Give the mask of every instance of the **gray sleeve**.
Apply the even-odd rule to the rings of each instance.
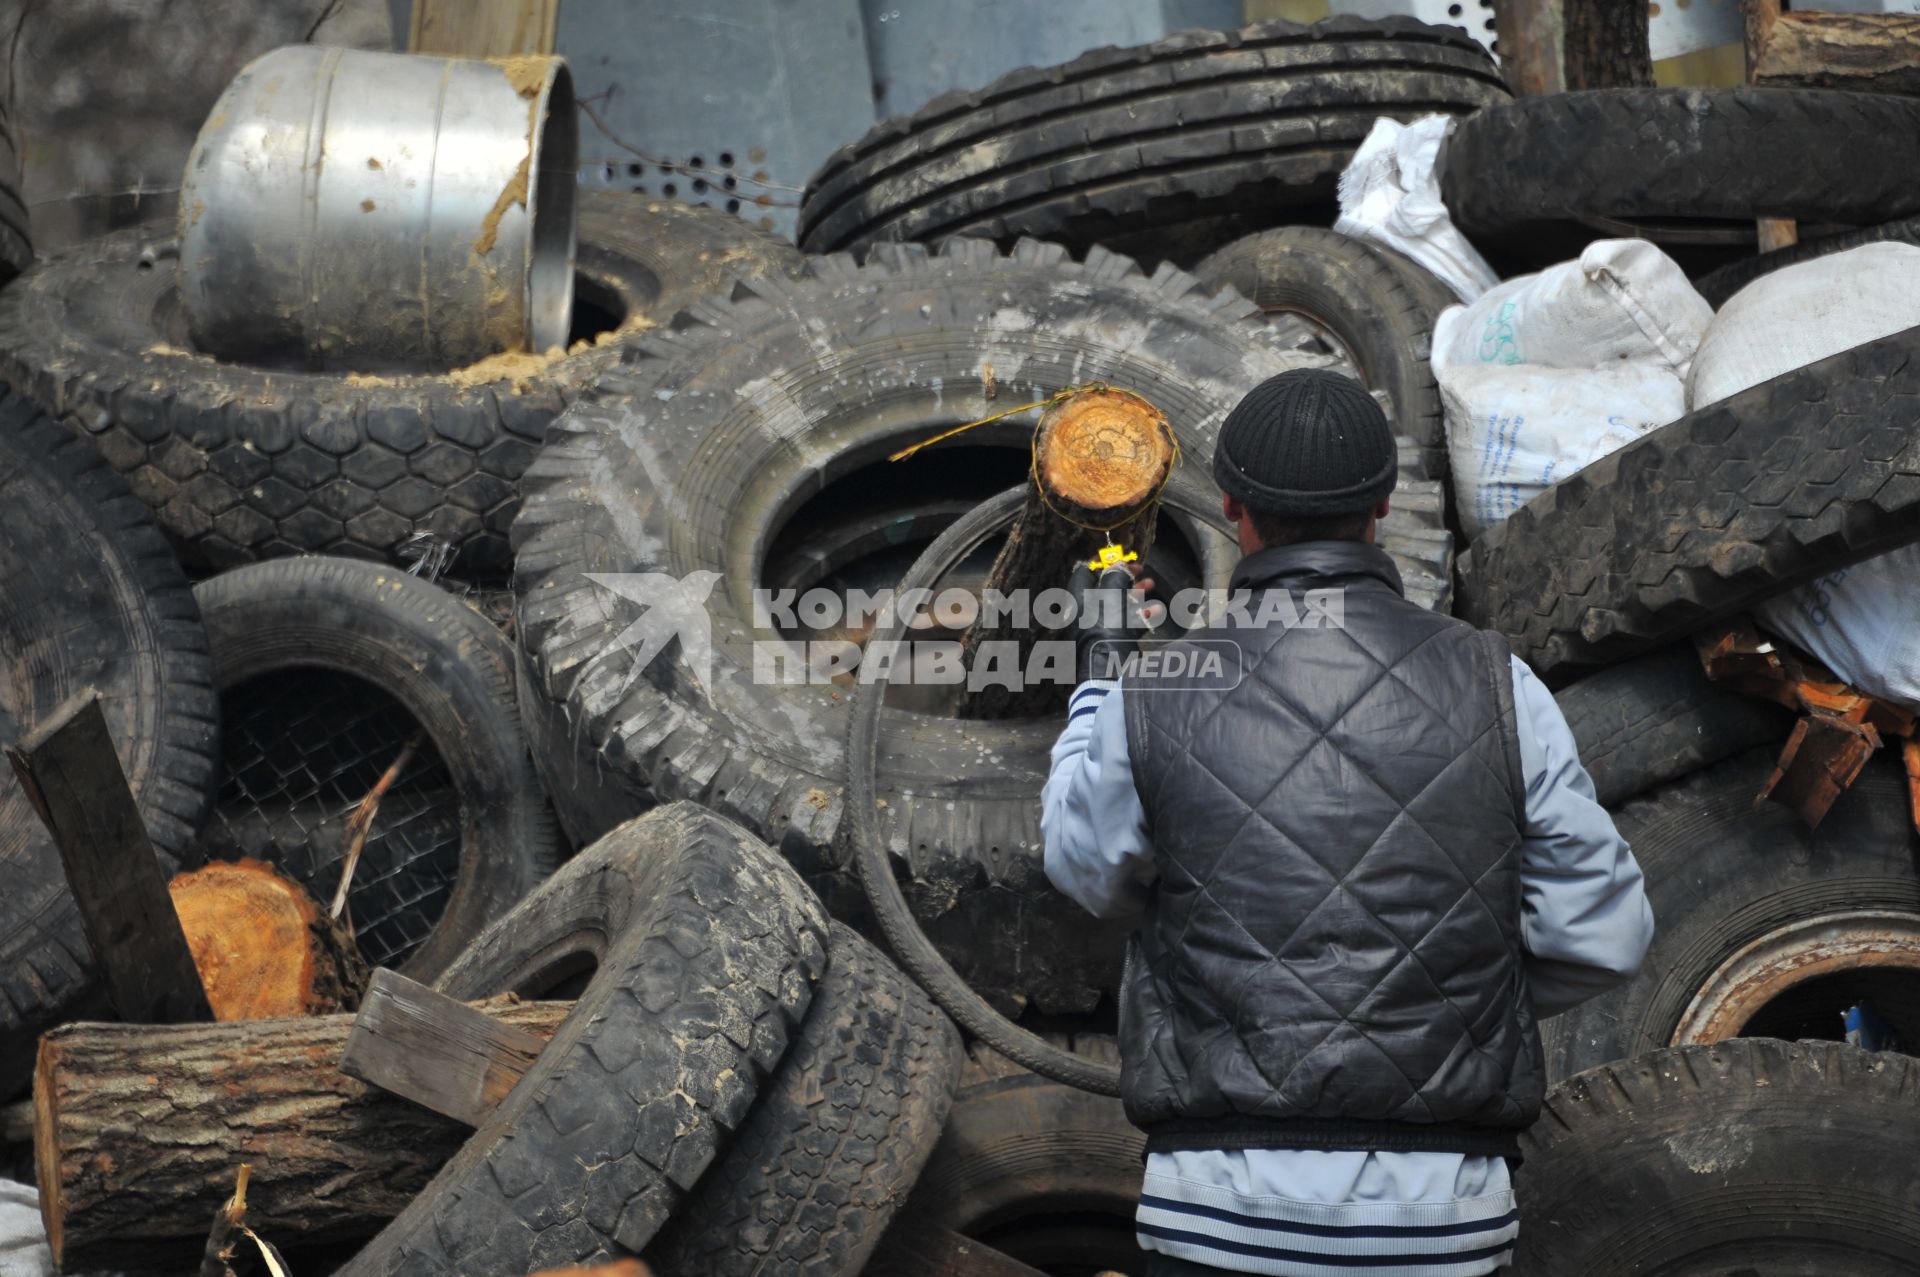
[[[1521,878],[1523,912],[1522,930],[1535,1009],[1543,1017],[1556,1014],[1627,980],[1637,972],[1651,942],[1654,923],[1639,866],[1606,810],[1597,801],[1591,780],[1579,760],[1577,745],[1554,698],[1526,665],[1514,657],[1512,669],[1521,760],[1527,791]]]
[[[1077,688],[1069,702],[1068,722],[1053,748],[1050,773],[1041,797],[1045,871],[1053,885],[1099,918],[1122,918],[1141,912],[1155,872],[1144,810],[1133,782],[1120,688],[1116,682],[1090,681]]]

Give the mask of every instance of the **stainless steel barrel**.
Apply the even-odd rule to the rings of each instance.
[[[189,156],[180,197],[179,289],[195,346],[219,357],[254,360],[302,353],[311,364],[365,369],[458,367],[508,349],[543,351],[566,343],[572,307],[577,128],[570,73],[560,59],[460,60],[300,45],[273,50],[245,67],[217,101]]]

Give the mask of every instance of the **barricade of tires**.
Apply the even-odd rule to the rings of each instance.
[[[254,1154],[254,1193],[293,1253],[344,1272],[516,1274],[642,1255],[658,1274],[808,1275],[923,1272],[929,1248],[961,1237],[1043,1272],[1133,1271],[1141,1142],[1111,1096],[1121,934],[1051,891],[1043,872],[1037,801],[1058,716],[966,720],[937,698],[806,675],[808,644],[866,640],[856,617],[781,614],[764,600],[916,582],[933,575],[977,594],[996,540],[983,521],[1029,481],[1034,417],[1017,409],[1077,386],[1131,389],[1165,413],[1180,458],[1163,492],[1147,569],[1165,591],[1224,587],[1237,556],[1205,464],[1223,415],[1254,384],[1283,368],[1328,365],[1383,403],[1402,446],[1380,540],[1411,600],[1497,631],[1556,689],[1599,800],[1612,811],[1646,873],[1659,932],[1632,980],[1546,1023],[1550,1115],[1527,1137],[1519,1260],[1525,1271],[1595,1274],[1705,1262],[1729,1269],[1842,1257],[1851,1273],[1912,1271],[1911,1186],[1882,1172],[1911,1099],[1912,1059],[1844,1044],[1841,1011],[1870,1002],[1908,1050],[1920,1043],[1920,834],[1897,749],[1869,760],[1815,828],[1780,803],[1756,805],[1798,712],[1710,678],[1691,640],[1920,535],[1920,400],[1911,382],[1920,327],[1878,331],[1766,370],[1569,473],[1472,538],[1455,505],[1462,460],[1435,335],[1460,299],[1413,255],[1328,226],[1352,154],[1378,118],[1457,115],[1437,190],[1456,226],[1503,267],[1577,257],[1590,242],[1630,232],[1671,249],[1712,304],[1861,244],[1916,243],[1920,108],[1910,99],[1833,91],[1625,89],[1512,100],[1491,57],[1463,33],[1406,19],[1190,32],[1021,72],[889,121],[832,155],[807,187],[798,250],[710,211],[624,196],[588,196],[580,216],[575,319],[568,346],[462,368],[347,372],[220,361],[191,348],[173,279],[176,231],[134,227],[31,264],[17,196],[0,183],[0,743],[23,737],[76,692],[96,691],[155,856],[166,872],[262,861],[351,931],[359,957],[508,1016],[513,998],[546,1015],[537,1057],[471,1131],[431,1125],[419,1156],[307,1218],[273,1215],[312,1187]],[[12,776],[0,776],[0,1101],[25,1093],[36,1052],[114,1011],[53,844]],[[55,1263],[96,1266],[135,1253],[194,1257],[232,1184],[233,1162],[166,1185],[166,1206],[115,1214],[119,1189],[61,1155],[61,1050],[41,1051],[38,1172]],[[330,1131],[367,1131],[402,1101],[327,1075]],[[1767,254],[1746,254],[1755,218],[1857,228]]]

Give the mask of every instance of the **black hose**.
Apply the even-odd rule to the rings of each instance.
[[[878,749],[887,678],[860,679],[853,690],[849,739],[849,797],[850,829],[857,868],[870,906],[895,957],[939,1005],[967,1032],[1036,1074],[1095,1094],[1119,1095],[1119,1068],[1086,1059],[1051,1043],[1007,1019],[963,981],[918,925],[896,879],[879,831],[877,780]],[[1027,497],[1024,483],[992,497],[964,515],[935,538],[904,575],[895,597],[904,598],[910,590],[928,589],[993,536],[1009,529]],[[907,619],[897,607],[874,630],[868,645],[896,642],[905,635]],[[1217,522],[1217,512],[1182,510],[1206,522]],[[1178,506],[1169,492],[1166,504]]]

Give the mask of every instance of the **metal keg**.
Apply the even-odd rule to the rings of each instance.
[[[180,197],[179,289],[196,347],[226,359],[257,361],[301,357],[310,365],[368,370],[459,367],[509,349],[542,352],[567,341],[572,307],[578,141],[572,82],[564,60],[539,57],[478,61],[298,45],[276,49],[247,65],[220,96],[189,154]]]

